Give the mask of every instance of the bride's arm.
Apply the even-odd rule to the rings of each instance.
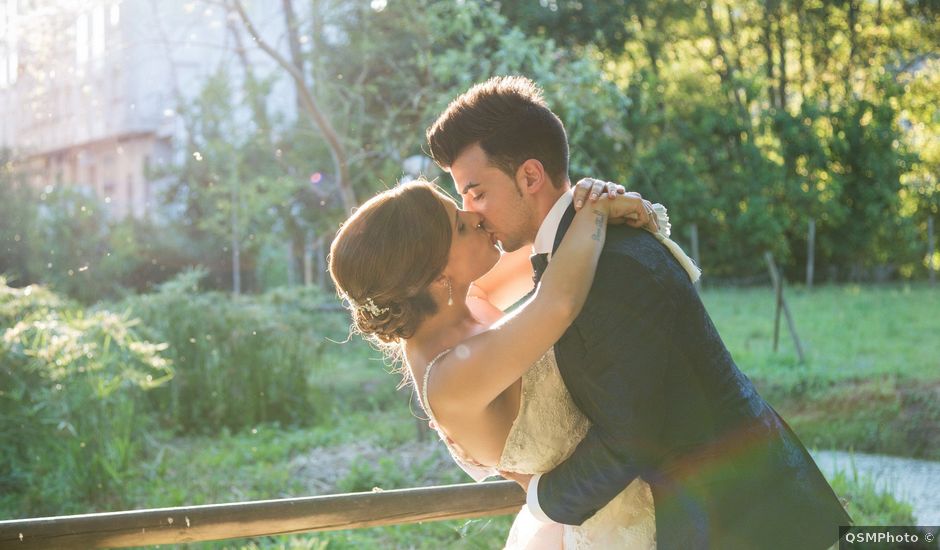
[[[438,361],[429,379],[427,397],[439,417],[452,410],[455,414],[464,414],[468,409],[481,410],[490,404],[522,375],[565,331],[580,311],[591,285],[606,234],[608,202],[601,200],[576,214],[564,239],[554,256],[532,298],[512,314],[505,317],[494,327],[464,341]]]

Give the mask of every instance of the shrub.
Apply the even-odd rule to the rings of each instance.
[[[320,360],[324,337],[314,322],[318,296],[315,290],[282,290],[263,296],[232,296],[218,292],[198,293],[199,282],[206,274],[206,270],[190,270],[161,285],[156,293],[127,298],[121,305],[142,319],[150,339],[168,343],[167,355],[175,365],[176,376],[173,382],[150,394],[150,404],[160,415],[164,424],[181,433],[213,433],[224,427],[237,431],[263,423],[278,422],[284,425],[310,425],[331,406],[328,397],[317,393],[307,379]]]
[[[63,501],[73,511],[88,511],[87,505],[120,505],[120,492],[110,490],[122,486],[125,471],[138,454],[146,432],[152,425],[147,414],[137,414],[142,392],[160,386],[172,377],[171,365],[162,354],[165,346],[140,339],[135,328],[137,321],[105,310],[88,313],[41,287],[11,288],[0,278],[0,449],[0,494],[17,494],[18,503],[0,501],[0,507],[14,506],[14,514],[61,513]],[[108,501],[103,495],[115,495],[118,502]]]

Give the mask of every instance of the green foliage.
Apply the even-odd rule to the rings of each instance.
[[[350,150],[360,152],[352,157],[353,177],[362,197],[394,184],[401,176],[403,159],[423,153],[427,148],[424,131],[452,99],[472,85],[495,75],[520,74],[531,77],[545,88],[547,101],[566,123],[572,145],[571,171],[576,174],[608,172],[619,153],[624,133],[618,117],[627,107],[626,99],[605,73],[598,55],[584,55],[558,46],[553,39],[527,35],[508,21],[495,6],[485,2],[436,2],[425,0],[390,2],[381,12],[366,8],[339,10],[340,1],[322,3],[333,24],[348,31],[344,42],[316,44],[309,59],[317,84],[318,93],[331,112],[340,113],[336,118],[338,131],[349,139]]]
[[[177,374],[174,382],[150,394],[151,405],[164,425],[181,432],[211,433],[223,428],[239,430],[266,422],[279,422],[286,425],[310,425],[330,409],[330,397],[312,387],[308,377],[319,362],[325,334],[312,320],[316,318],[316,308],[325,300],[313,289],[278,290],[262,297],[230,297],[216,292],[198,293],[198,284],[206,275],[205,269],[186,272],[162,285],[156,293],[128,297],[119,306],[142,319],[148,337],[168,344],[166,354],[174,362]]]
[[[87,313],[41,287],[10,288],[0,279],[0,327],[3,331],[0,352],[0,446],[4,451],[0,460],[0,493],[20,495],[19,515],[88,511],[88,506],[123,505],[120,488],[127,480],[126,475],[152,422],[138,407],[144,391],[163,385],[173,376],[170,364],[163,355],[165,344],[154,344],[139,337],[136,320],[104,310]]]
[[[37,245],[30,257],[32,264],[30,271],[38,274],[41,281],[57,290],[85,303],[91,303],[107,294],[111,281],[102,277],[92,268],[97,266],[107,254],[108,228],[103,206],[90,189],[79,187],[49,185],[41,192],[36,227],[38,235]]]
[[[199,95],[192,104],[178,106],[188,131],[185,160],[181,165],[166,168],[156,175],[169,176],[171,181],[163,200],[182,212],[180,230],[189,241],[190,254],[201,259],[200,264],[210,270],[215,287],[237,288],[233,279],[231,284],[227,279],[236,275],[233,264],[237,259],[238,291],[255,288],[254,267],[261,247],[281,244],[303,229],[297,227],[294,210],[311,205],[313,201],[303,191],[303,177],[297,177],[295,168],[286,173],[279,137],[272,129],[264,106],[270,92],[270,82],[246,81],[243,93],[239,94],[227,69],[221,67],[204,82]],[[252,110],[254,118],[248,122],[238,116],[239,108]],[[245,285],[239,282],[242,275],[246,277]]]
[[[36,228],[37,202],[34,191],[16,178],[10,152],[0,148],[0,275],[7,277],[11,284],[20,286],[33,279],[31,256],[38,249],[35,232]]]
[[[463,482],[467,478],[453,465],[440,443],[425,431],[425,440],[417,440],[415,415],[406,391],[395,391],[398,380],[376,352],[357,338],[345,344],[325,342],[317,357],[305,361],[308,391],[319,392],[314,413],[298,427],[276,422],[248,424],[238,430],[219,425],[180,436],[172,426],[154,430],[152,419],[167,414],[166,392],[196,365],[181,364],[175,354],[175,342],[186,339],[185,328],[207,323],[216,349],[227,350],[235,345],[221,336],[210,318],[215,314],[234,319],[231,310],[211,304],[221,296],[210,292],[204,301],[195,292],[204,273],[197,271],[173,279],[162,287],[153,303],[162,305],[167,324],[182,324],[181,335],[168,338],[148,337],[146,341],[170,344],[158,356],[172,361],[176,377],[143,395],[130,384],[113,392],[109,399],[124,391],[138,394],[133,409],[109,408],[114,426],[147,426],[147,437],[132,439],[127,450],[102,451],[116,464],[122,464],[121,485],[87,486],[87,462],[62,458],[63,440],[79,441],[53,419],[47,427],[32,424],[30,404],[0,394],[3,439],[19,417],[26,427],[0,444],[17,452],[0,457],[0,461],[22,456],[18,444],[31,443],[41,460],[34,463],[18,458],[17,469],[0,469],[0,517],[26,516],[24,501],[39,513],[57,514],[107,508],[138,508],[226,502]],[[938,374],[935,312],[940,295],[934,288],[905,286],[873,288],[846,286],[788,290],[787,296],[811,361],[799,366],[784,332],[781,352],[771,352],[773,294],[769,290],[708,289],[703,296],[736,361],[808,445],[937,459],[940,416],[935,397]],[[503,543],[511,518],[503,517],[202,544],[205,548],[288,548],[425,547],[491,548]],[[321,296],[314,290],[280,289],[255,298],[235,297],[233,309],[264,309],[281,320],[280,330],[296,339],[313,325],[318,334],[340,342],[347,335],[346,317],[316,310]],[[855,521],[876,524],[909,523],[910,508],[853,474],[838,474],[832,481],[838,495],[846,499]],[[0,302],[0,326],[11,326],[16,319],[44,318],[48,311],[73,310],[77,306],[39,286],[29,292],[11,289]],[[132,329],[140,338],[153,332],[146,318]],[[240,407],[251,408],[256,397],[246,392],[236,399]],[[49,393],[61,401],[77,384],[62,382],[63,390]],[[158,298],[163,294],[186,297],[199,307],[187,308],[181,299]],[[52,465],[70,469],[71,476],[49,474]],[[194,399],[208,402],[212,381]],[[35,443],[37,433],[50,435],[52,443]],[[234,321],[235,330],[243,331],[247,321]],[[293,376],[287,367],[274,369],[280,375]],[[95,496],[87,498],[77,487],[87,487]],[[268,346],[284,345],[286,340],[266,341]],[[4,354],[0,368],[11,364]],[[208,344],[200,353],[212,354]]]

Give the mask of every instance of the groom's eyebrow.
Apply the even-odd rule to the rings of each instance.
[[[461,195],[465,194],[471,189],[479,186],[479,183],[469,182],[468,183],[463,189],[461,192]]]

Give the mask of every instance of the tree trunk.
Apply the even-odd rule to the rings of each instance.
[[[765,58],[765,75],[767,82],[767,90],[769,103],[772,107],[776,107],[778,103],[776,96],[774,73],[774,60],[772,38],[772,19],[770,3],[773,0],[765,0],[764,5],[762,33],[760,41],[764,50]]]
[[[857,49],[857,35],[855,27],[857,23],[858,15],[858,7],[857,0],[848,0],[848,19],[847,24],[848,28],[849,50],[848,60],[845,65],[844,70],[844,77],[845,97],[848,98],[852,96],[852,77]]]
[[[232,262],[232,292],[237,295],[241,293],[240,252],[240,236],[238,211],[240,202],[240,195],[238,192],[237,176],[230,182],[231,188],[231,203],[230,210],[231,232]]]
[[[306,75],[304,60],[300,44],[298,28],[299,27],[295,12],[293,8],[292,0],[282,0],[282,4],[285,20],[289,48],[293,65],[297,67],[302,75]],[[306,87],[306,79],[302,85],[295,82],[296,96],[296,103],[298,112],[303,111],[303,105],[301,99],[302,91],[299,87]]]
[[[292,239],[288,238],[287,240],[286,253],[286,261],[287,285],[292,286],[296,285],[296,280],[295,259],[294,248]]]
[[[349,175],[347,154],[337,133],[307,86],[301,69],[285,58],[261,36],[239,0],[231,0],[229,4],[242,21],[246,29],[257,45],[286,71],[294,82],[298,92],[303,110],[323,135],[330,151],[338,189],[344,207],[348,212],[359,205],[352,188]]]
[[[787,75],[786,52],[786,42],[784,33],[783,14],[778,5],[778,10],[776,16],[776,29],[778,53],[778,68],[779,72],[778,79],[779,86],[778,95],[778,105],[781,110],[786,111],[787,105]]]
[[[321,236],[316,245],[317,271],[318,282],[321,289],[326,290],[331,288],[331,280],[328,274],[327,247],[327,239]]]
[[[745,126],[745,131],[749,140],[751,132],[751,121],[749,112],[740,91],[734,81],[734,65],[725,50],[722,39],[722,34],[714,15],[714,9],[710,0],[702,3],[706,20],[715,48],[716,55],[722,60],[723,70],[718,71],[721,80],[729,94],[730,99],[738,111],[742,122]]]
[[[303,254],[303,274],[304,286],[310,286],[313,284],[314,262],[314,251],[315,241],[311,230],[311,232],[306,233]]]

